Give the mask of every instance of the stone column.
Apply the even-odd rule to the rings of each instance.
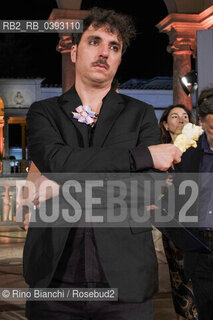
[[[62,56],[62,88],[63,92],[65,92],[71,88],[73,86],[74,82],[75,70],[75,66],[72,62],[70,56],[70,52],[72,44],[72,36],[70,35],[63,35],[63,34],[59,36],[60,38],[59,43],[57,47],[57,51],[61,52]]]
[[[169,37],[169,44],[167,48],[167,51],[173,54],[173,104],[184,104],[188,109],[192,110],[192,100],[191,96],[188,97],[181,86],[180,81],[180,77],[191,71],[191,57],[195,58],[196,54],[196,32],[199,28],[202,29],[206,27],[202,24],[203,20],[203,16],[195,14],[181,14],[170,14],[165,18],[157,24],[159,31],[166,33]],[[208,13],[205,14],[208,16]]]
[[[3,221],[9,221],[10,205],[9,189],[9,185],[6,184],[4,185],[5,191],[3,198]]]
[[[181,44],[173,43],[173,44],[174,45],[168,46],[167,50],[173,54],[173,104],[182,104],[186,106],[189,110],[192,110],[192,98],[191,96],[187,96],[182,87],[179,79],[187,73],[191,71],[191,60],[192,50],[190,50],[190,44],[184,43],[186,44]]]
[[[61,33],[63,34],[59,34],[60,40],[56,50],[62,53],[62,88],[63,92],[64,92],[68,90],[73,86],[74,82],[74,76],[75,74],[74,69],[74,65],[71,60],[70,56],[70,52],[72,44],[72,34],[68,33]],[[48,19],[51,20],[63,21],[64,20],[69,21],[67,22],[79,21],[83,20],[88,14],[88,11],[84,10],[68,9],[64,9],[64,5],[62,5],[63,9],[62,8],[58,9],[53,9]],[[65,7],[76,7],[72,1],[69,1],[69,6],[66,5]],[[80,1],[79,3],[79,8],[80,6]]]

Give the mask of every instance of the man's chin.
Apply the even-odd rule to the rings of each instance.
[[[109,82],[110,84],[110,81],[104,77],[97,77],[92,79],[93,83],[97,85],[98,86],[102,86],[102,85],[106,86],[107,85],[105,84]]]

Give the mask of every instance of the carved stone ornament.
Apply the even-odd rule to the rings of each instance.
[[[16,96],[15,94],[13,101],[14,99],[15,104],[20,105],[22,105],[24,101],[24,98],[21,92],[22,91],[17,91]]]
[[[72,44],[72,35],[63,35],[59,37],[61,38],[60,39],[56,49],[57,51],[62,53],[67,52],[69,52],[71,50]]]

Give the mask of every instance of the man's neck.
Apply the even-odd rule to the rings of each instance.
[[[87,105],[91,106],[92,111],[98,114],[99,114],[102,105],[102,101],[111,88],[111,84],[102,88],[101,86],[92,86],[94,85],[89,86],[85,85],[81,82],[76,81],[78,82],[75,83],[75,87],[78,94],[80,98],[83,105]]]
[[[207,134],[206,132],[206,136],[207,142],[209,146],[210,150],[212,150],[213,152],[213,141],[211,140],[210,139]]]

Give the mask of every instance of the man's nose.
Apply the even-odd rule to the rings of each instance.
[[[99,56],[102,58],[107,59],[109,55],[109,47],[106,45],[102,45],[100,48]]]

